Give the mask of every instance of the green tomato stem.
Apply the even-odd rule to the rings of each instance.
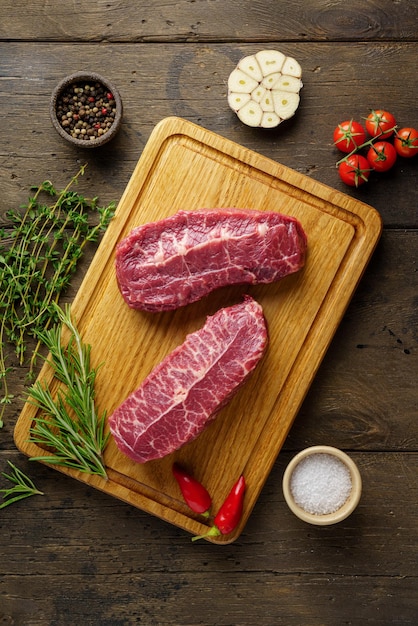
[[[395,132],[397,127],[398,126],[394,126],[394,127],[375,137],[372,137],[368,140],[362,144],[353,149],[350,153],[346,155],[335,163],[337,168],[343,162],[347,161],[349,157],[357,153],[361,150],[365,148],[373,145],[376,141],[380,140],[381,135],[390,132]]]

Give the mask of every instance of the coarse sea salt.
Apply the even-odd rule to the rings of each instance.
[[[335,512],[345,503],[349,496],[352,488],[352,484],[350,470],[341,460],[327,453],[316,453],[302,459],[291,473],[290,488],[295,503],[309,513],[319,515],[325,515]]]

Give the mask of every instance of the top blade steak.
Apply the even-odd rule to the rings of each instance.
[[[187,336],[185,342],[168,355],[147,377],[139,387],[109,417],[110,430],[119,449],[134,461],[141,463],[166,456],[196,438],[213,420],[221,408],[225,406],[244,383],[262,358],[268,343],[268,333],[262,308],[251,296],[246,296],[242,303],[221,309],[209,317],[202,328]]]
[[[300,223],[294,218],[274,212],[227,208],[223,209],[200,209],[192,211],[180,211],[173,216],[137,227],[123,240],[118,244],[116,254],[116,274],[119,287],[124,299],[130,307],[147,311],[156,312],[176,309],[201,299],[215,289],[226,285],[243,284],[271,283],[297,271],[304,265],[307,241],[305,233]]]

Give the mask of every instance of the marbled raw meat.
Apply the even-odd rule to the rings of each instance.
[[[268,334],[262,307],[252,298],[247,295],[242,303],[221,309],[207,319],[203,327],[186,337],[185,342],[168,355],[148,376],[143,382],[114,412],[109,418],[110,430],[119,449],[134,461],[141,463],[166,456],[197,437],[215,417],[221,408],[227,404],[253,371],[262,357],[268,344]]]
[[[268,283],[276,281],[298,270],[304,265],[307,241],[306,235],[300,223],[294,218],[274,212],[227,208],[223,209],[200,209],[192,211],[181,211],[165,219],[134,228],[128,236],[118,244],[116,254],[116,276],[122,296],[130,307],[155,312],[175,309],[201,299],[215,289],[226,285]]]

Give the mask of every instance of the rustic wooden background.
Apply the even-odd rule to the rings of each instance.
[[[417,435],[418,311],[418,160],[402,161],[391,174],[372,180],[366,189],[348,190],[338,180],[334,165],[338,155],[332,144],[332,130],[340,120],[365,117],[371,108],[389,108],[402,126],[418,126],[416,69],[418,49],[418,4],[409,0],[293,0],[216,0],[71,2],[1,0],[0,41],[0,227],[5,221],[5,211],[26,201],[30,186],[48,178],[61,188],[85,161],[89,163],[79,188],[105,202],[119,199],[154,125],[169,114],[184,117],[376,207],[385,222],[382,239],[330,348],[243,534],[236,543],[224,547],[190,543],[190,537],[181,531],[38,464],[31,464],[14,448],[13,427],[19,413],[26,370],[16,369],[12,390],[18,398],[7,412],[0,438],[0,471],[5,471],[8,458],[26,472],[46,494],[0,510],[0,623],[30,626],[157,624],[222,626],[264,624],[337,626],[341,624],[406,625],[418,623],[418,439]],[[281,487],[282,472],[296,451],[321,442],[347,450],[360,467],[364,483],[363,497],[355,513],[339,525],[326,528],[311,527],[295,519],[284,503]],[[244,128],[226,104],[226,80],[238,59],[266,47],[277,48],[298,59],[304,70],[301,106],[295,118],[272,132]],[[47,112],[52,88],[65,75],[81,69],[102,72],[118,85],[125,107],[123,128],[114,141],[96,152],[76,150],[66,145],[53,129]],[[87,255],[66,299],[71,300],[90,261]]]

